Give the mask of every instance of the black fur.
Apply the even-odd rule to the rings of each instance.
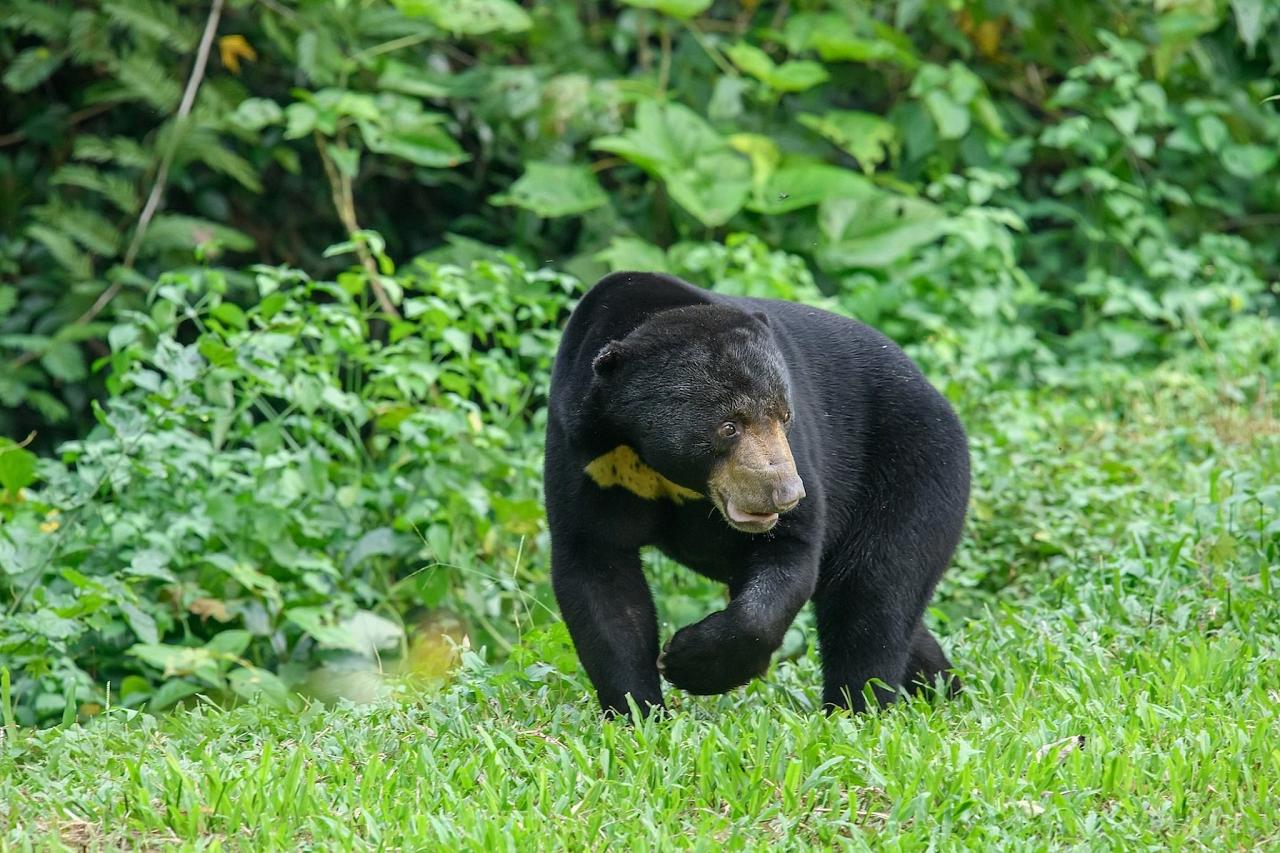
[[[641,709],[662,706],[657,619],[638,553],[643,546],[655,546],[685,566],[729,585],[730,605],[675,634],[660,661],[669,682],[695,693],[724,692],[762,673],[799,609],[811,599],[815,606],[825,682],[824,705],[863,710],[865,683],[876,678],[889,688],[872,685],[877,701],[892,702],[898,688],[934,683],[939,674],[955,690],[951,665],[920,619],[959,538],[968,500],[969,462],[965,435],[951,407],[896,345],[866,325],[801,304],[715,295],[667,275],[621,272],[602,279],[582,300],[567,325],[553,372],[544,475],[556,595],[582,662],[606,711],[626,712],[629,694]],[[708,501],[645,500],[620,487],[601,488],[583,473],[589,462],[623,443],[634,448],[646,464],[681,486],[703,493],[718,450],[711,435],[733,406],[793,411],[788,438],[807,496],[768,533],[750,535],[731,528]]]

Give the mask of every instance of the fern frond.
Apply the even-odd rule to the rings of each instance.
[[[150,151],[133,139],[121,136],[107,138],[93,135],[80,135],[75,140],[73,150],[73,159],[104,163],[114,163],[129,168],[144,170],[150,167],[155,159]]]
[[[147,39],[162,43],[180,52],[187,53],[194,47],[198,34],[197,29],[188,20],[184,20],[171,4],[154,0],[109,0],[102,4],[102,9],[113,23]]]
[[[10,29],[26,35],[35,35],[51,42],[58,42],[66,39],[68,22],[65,10],[43,0],[11,0],[0,7],[0,28]]]
[[[100,214],[85,207],[68,205],[57,202],[52,202],[35,208],[33,212],[40,221],[70,237],[86,249],[95,254],[109,257],[114,256],[118,248],[120,236],[117,227]]]
[[[57,185],[78,187],[102,195],[124,214],[133,214],[137,212],[139,201],[137,190],[133,181],[117,173],[103,171],[90,166],[79,164],[68,164],[60,168],[51,177],[51,182]]]
[[[111,34],[103,16],[88,10],[81,10],[74,13],[70,19],[68,43],[71,51],[73,61],[81,65],[101,62],[109,64],[116,59],[117,53],[111,42]]]
[[[2,78],[4,85],[12,91],[19,92],[29,91],[52,75],[63,63],[67,57],[64,53],[42,45],[24,50],[13,59]]]
[[[253,248],[254,242],[249,236],[235,229],[214,222],[193,217],[173,214],[160,214],[153,219],[141,243],[140,255],[153,256],[165,251],[180,250],[189,251],[202,244],[213,241],[232,251],[247,251]]]
[[[249,162],[223,145],[218,136],[204,129],[199,129],[189,133],[182,139],[175,160],[180,163],[202,162],[210,168],[232,178],[246,188],[254,192],[261,192],[262,186],[255,169]]]
[[[114,75],[133,98],[149,104],[161,113],[170,113],[175,109],[181,94],[181,84],[170,76],[169,71],[154,57],[142,51],[138,51],[118,60],[112,69]]]
[[[28,389],[25,402],[51,423],[59,423],[69,418],[71,412],[67,406],[51,394],[45,391],[37,389]]]
[[[27,233],[32,239],[41,244],[55,261],[77,279],[86,279],[90,277],[92,270],[90,257],[78,249],[73,241],[64,234],[48,226],[38,223],[28,226]]]

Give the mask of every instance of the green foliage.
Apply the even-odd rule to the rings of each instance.
[[[971,0],[946,4],[820,0],[806,4],[647,0],[626,3],[398,0],[392,3],[251,4],[226,11],[190,117],[174,116],[208,12],[207,4],[145,0],[13,0],[0,15],[0,111],[13,126],[0,137],[0,270],[16,300],[0,304],[0,430],[16,436],[35,428],[45,450],[89,422],[89,401],[103,389],[83,368],[100,355],[114,316],[143,307],[148,281],[191,260],[284,263],[324,276],[339,270],[321,249],[366,227],[378,231],[397,259],[481,244],[564,265],[586,280],[603,271],[599,253],[633,238],[661,247],[744,231],[803,258],[825,294],[872,291],[908,343],[937,333],[923,318],[968,314],[971,290],[920,282],[920,258],[983,219],[986,242],[1012,243],[1002,272],[1021,282],[1018,300],[1003,305],[1053,358],[1158,358],[1232,312],[1274,305],[1279,249],[1269,236],[1280,213],[1280,123],[1276,103],[1280,10],[1258,0],[1162,3]],[[982,283],[991,268],[984,248],[961,251],[952,244],[944,278]],[[142,225],[142,208],[171,153],[160,215]]]

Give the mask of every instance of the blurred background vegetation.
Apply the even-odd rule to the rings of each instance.
[[[1082,410],[1125,409],[1125,378],[1192,353],[1210,354],[1191,383],[1221,383],[1235,399],[1262,398],[1274,382],[1280,222],[1280,6],[1263,0],[626,0],[200,0],[7,0],[0,15],[0,481],[0,663],[11,668],[20,723],[39,723],[113,704],[168,706],[202,690],[287,700],[289,688],[325,689],[391,665],[430,671],[446,653],[428,640],[443,631],[517,660],[532,636],[543,659],[565,647],[549,592],[539,479],[547,370],[562,321],[588,283],[613,268],[664,269],[722,291],[811,301],[875,324],[906,346],[961,409],[976,436],[975,531],[934,617],[958,619],[1011,582],[1015,565],[1052,571],[1090,519],[1078,500],[1027,493],[1017,467],[1052,454],[1029,394],[1063,394]],[[663,606],[677,622],[705,607],[709,590],[690,581]]]

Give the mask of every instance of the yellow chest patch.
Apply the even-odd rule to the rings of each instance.
[[[637,453],[630,446],[620,445],[615,449],[596,458],[585,467],[585,473],[598,485],[604,488],[616,486],[624,488],[636,495],[647,500],[667,499],[679,504],[687,500],[695,500],[703,498],[702,494],[674,483],[641,461]]]

